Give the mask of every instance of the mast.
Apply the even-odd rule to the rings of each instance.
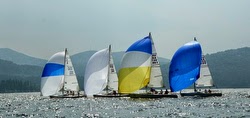
[[[196,83],[194,83],[194,92],[197,92],[196,85]],[[194,37],[194,41],[197,41],[196,37]],[[197,77],[197,79],[198,79],[198,78]]]
[[[65,73],[66,69],[65,68],[66,64],[66,60],[67,48],[65,48],[64,61],[64,70],[63,83],[62,92],[62,96],[64,94],[64,90],[65,80]]]
[[[146,94],[148,92],[148,84],[149,84],[151,78],[149,78],[149,81],[148,84],[146,85]],[[152,42],[152,36],[151,36],[151,32],[148,33],[148,36]],[[152,63],[152,57],[151,57],[151,63]],[[151,72],[150,72],[150,75],[151,75]],[[151,76],[148,76],[151,77]],[[152,64],[151,65],[152,66]],[[152,47],[153,48],[153,47]],[[152,71],[152,70],[151,71]]]
[[[106,92],[108,95],[109,84],[110,70],[110,63],[111,59],[110,61],[111,53],[111,45],[109,45],[109,49],[108,56],[109,54],[108,65],[108,74],[107,77],[108,75],[107,81]]]
[[[194,92],[197,92],[196,85],[194,82]]]

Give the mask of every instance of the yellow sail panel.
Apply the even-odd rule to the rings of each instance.
[[[136,91],[144,87],[148,84],[150,79],[151,68],[150,66],[148,67],[136,67],[124,68],[120,69],[119,74],[119,88],[118,92],[121,93],[131,93]]]

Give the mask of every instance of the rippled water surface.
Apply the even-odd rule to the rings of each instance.
[[[167,98],[159,99],[142,99],[120,98],[85,98],[69,99],[71,98],[63,99],[52,99],[40,97],[40,93],[16,93],[0,94],[0,116],[3,117],[70,117],[250,117],[250,89],[222,89],[223,95],[222,97],[198,98],[192,97]]]

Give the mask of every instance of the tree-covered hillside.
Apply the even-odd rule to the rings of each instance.
[[[206,55],[206,58],[210,68],[211,73],[217,87],[228,88],[241,88],[250,87],[250,61],[250,48],[248,47],[244,47],[246,48],[233,49],[216,53]]]
[[[42,67],[38,66],[24,65],[18,65],[12,62],[3,60],[0,59],[0,92],[14,92],[33,91],[39,91],[40,87],[40,78],[42,70]]]

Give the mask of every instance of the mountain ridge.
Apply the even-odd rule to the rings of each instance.
[[[30,65],[43,66],[46,62],[46,60],[30,56],[23,53],[21,53],[9,48],[0,48],[0,59],[10,61],[15,63],[19,65]]]
[[[250,68],[250,47],[242,47],[244,48],[233,49],[222,51],[216,53],[210,54],[206,54],[205,57],[207,60],[215,85],[220,88],[246,88],[250,87],[250,83],[248,83],[250,75],[248,71]],[[28,60],[33,57],[26,57],[21,59],[25,59],[30,63],[24,62],[20,62],[15,63],[11,61],[12,58],[16,58],[18,59],[20,55],[23,56],[28,56],[19,52],[10,54],[11,58],[4,58],[10,60],[4,60],[0,58],[0,84],[1,88],[0,92],[13,91],[40,91],[40,84],[41,74],[44,66],[47,60],[37,59],[39,60],[32,61]],[[88,60],[96,51],[87,51],[78,53],[71,56],[72,62],[74,66],[78,79],[81,90],[83,90],[84,74],[86,65]],[[170,61],[169,59],[159,57],[162,73],[164,80],[165,87],[169,87],[168,82],[168,72]],[[115,65],[118,73],[120,67],[119,66],[124,52],[114,52],[112,53]],[[23,85],[28,85],[23,88],[16,83],[19,83]],[[7,50],[8,54],[13,50],[3,49]],[[0,50],[0,55],[3,54],[1,48]],[[15,83],[15,85],[10,85],[10,83]],[[15,87],[17,86],[21,87],[22,89]],[[16,56],[12,54],[18,54]],[[12,86],[12,88],[9,87]]]

